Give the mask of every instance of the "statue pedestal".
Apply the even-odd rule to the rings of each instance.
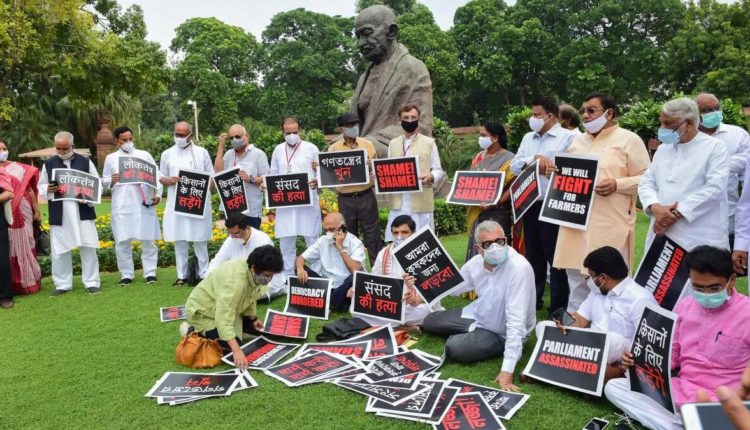
[[[104,162],[107,156],[114,151],[115,140],[111,131],[109,128],[110,121],[109,112],[103,109],[98,114],[99,129],[95,141],[96,147],[97,169],[101,173],[103,169]]]

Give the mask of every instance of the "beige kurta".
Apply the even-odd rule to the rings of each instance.
[[[627,250],[626,262],[632,271],[633,260],[637,189],[641,177],[650,164],[649,156],[645,145],[641,138],[634,133],[614,125],[604,130],[595,138],[589,133],[576,136],[566,152],[570,153],[595,156],[599,157],[598,181],[609,178],[615,178],[617,183],[617,191],[608,196],[595,195],[588,227],[586,231],[560,226],[555,253],[554,267],[564,269],[580,269],[584,274],[583,261],[588,253],[603,246],[611,246],[619,250]]]

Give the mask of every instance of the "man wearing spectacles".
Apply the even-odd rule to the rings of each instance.
[[[621,252],[628,267],[632,269],[635,235],[637,185],[650,163],[649,154],[643,141],[637,134],[619,127],[616,123],[617,106],[613,97],[605,93],[595,92],[587,95],[580,109],[586,132],[574,138],[567,150],[568,153],[598,157],[598,181],[593,190],[596,194],[590,209],[588,229],[582,230],[561,226],[558,235],[553,266],[562,269],[566,269],[570,291],[567,308],[571,312],[576,311],[591,291],[586,282],[583,261],[590,252],[604,246],[611,246]]]
[[[727,250],[704,245],[691,250],[686,259],[690,278],[689,286],[690,294],[678,302],[674,310],[678,316],[672,341],[671,364],[672,370],[679,369],[677,376],[671,378],[671,394],[677,410],[685,403],[694,402],[697,392],[701,390],[711,393],[711,401],[717,401],[715,394],[717,387],[739,387],[744,369],[750,358],[750,331],[746,329],[750,323],[750,299],[736,291],[735,285],[736,279],[732,265],[731,253]],[[681,428],[679,416],[668,411],[646,395],[630,391],[628,379],[621,378],[610,381],[605,388],[605,395],[612,403],[650,429],[666,429]],[[626,352],[622,358],[622,366],[629,367],[634,365],[632,353]]]
[[[458,362],[473,362],[495,357],[503,357],[501,369],[495,380],[503,390],[520,391],[513,383],[513,376],[516,365],[522,354],[523,342],[528,338],[536,323],[535,307],[536,299],[533,269],[527,260],[508,245],[503,229],[497,222],[489,220],[480,223],[476,228],[477,254],[462,267],[461,272],[465,282],[450,293],[456,295],[473,290],[479,298],[465,307],[431,313],[424,319],[423,330],[430,333],[451,336],[446,340],[445,350],[446,358]]]

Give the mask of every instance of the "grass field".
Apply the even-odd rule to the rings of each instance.
[[[53,288],[50,279],[44,280],[42,293],[18,298],[14,309],[0,312],[0,428],[207,428],[319,429],[427,429],[424,424],[378,417],[365,413],[365,397],[328,384],[319,384],[292,389],[258,372],[251,372],[260,385],[257,389],[240,392],[227,398],[207,400],[176,407],[160,406],[143,395],[164,372],[185,370],[174,363],[174,349],[179,339],[177,322],[159,323],[158,307],[183,304],[191,290],[171,288],[175,269],[158,269],[158,284],[148,286],[140,279],[127,288],[117,286],[118,274],[102,274],[102,294],[90,296],[85,293],[77,276],[73,293],[57,298],[48,297]],[[510,430],[567,429],[579,430],[591,417],[612,415],[613,409],[605,400],[588,400],[575,393],[542,385],[521,384],[515,381],[532,398],[506,425]],[[446,364],[441,369],[444,378],[453,377],[491,386],[501,364],[499,359],[468,365]],[[463,261],[466,243],[465,234],[443,238],[444,243],[457,262]],[[436,355],[442,354],[444,339],[422,334],[416,347]],[[640,259],[647,221],[639,218],[636,251]],[[526,364],[536,339],[531,339],[526,345],[517,372]],[[313,320],[308,340],[312,341],[321,328],[323,321]],[[443,301],[446,307],[462,306],[466,301],[454,298]],[[270,308],[282,310],[284,297],[270,303]],[[265,313],[266,305],[259,307],[261,318]],[[345,316],[333,313],[331,319]]]

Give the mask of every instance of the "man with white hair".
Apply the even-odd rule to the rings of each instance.
[[[665,103],[659,118],[661,126],[658,131],[658,138],[662,143],[655,154],[651,165],[641,179],[638,190],[644,211],[651,219],[645,247],[647,251],[656,235],[665,234],[688,251],[699,245],[709,245],[729,249],[727,221],[728,217],[727,202],[727,178],[729,173],[727,147],[724,143],[699,131],[700,117],[698,106],[692,99],[679,98]]]
[[[93,204],[68,200],[62,201],[54,199],[55,194],[61,191],[57,183],[53,182],[52,175],[54,169],[73,169],[99,176],[95,166],[88,158],[74,152],[74,136],[65,130],[55,134],[54,143],[57,155],[45,161],[38,184],[39,195],[48,199],[49,213],[51,256],[51,274],[55,289],[52,296],[58,296],[71,292],[73,281],[72,250],[78,247],[81,261],[83,284],[88,293],[95,294],[100,292],[99,266],[97,252],[99,241],[95,223],[96,215]]]
[[[473,289],[479,298],[465,307],[435,312],[425,317],[423,327],[425,332],[449,336],[445,346],[445,354],[447,359],[459,362],[474,362],[493,357],[503,356],[502,366],[496,380],[504,391],[519,391],[513,383],[513,376],[517,362],[521,359],[523,343],[534,329],[536,322],[536,294],[533,270],[529,262],[509,245],[502,227],[497,222],[489,220],[478,224],[475,233],[477,254],[460,269],[465,283],[452,291],[453,296]]]
[[[239,175],[243,182],[248,202],[249,209],[244,214],[248,219],[249,225],[256,230],[260,230],[263,205],[263,194],[260,189],[260,185],[263,181],[262,176],[268,174],[269,170],[268,158],[264,152],[250,144],[248,135],[245,127],[239,124],[234,124],[229,128],[228,133],[223,133],[219,136],[217,152],[214,164],[215,171],[219,172],[229,168],[240,167]],[[224,145],[229,136],[232,149],[225,152]]]
[[[186,122],[177,122],[174,128],[174,145],[163,152],[160,161],[160,183],[168,187],[167,201],[163,219],[163,233],[165,241],[174,241],[177,279],[172,286],[177,287],[185,286],[188,275],[188,259],[189,245],[192,241],[198,264],[198,276],[201,280],[205,277],[209,261],[207,242],[212,236],[212,212],[210,195],[206,201],[206,205],[202,219],[178,215],[174,210],[177,189],[176,185],[180,179],[178,175],[181,169],[199,171],[213,175],[214,168],[207,150],[194,144],[192,137],[192,126]]]
[[[723,115],[720,101],[714,94],[702,93],[695,98],[701,117],[699,130],[725,143],[727,148],[728,155],[727,159],[729,171],[727,185],[729,224],[729,238],[730,246],[734,245],[735,227],[735,213],[739,198],[739,180],[744,176],[745,168],[750,150],[750,135],[744,128],[733,125],[723,123]]]

